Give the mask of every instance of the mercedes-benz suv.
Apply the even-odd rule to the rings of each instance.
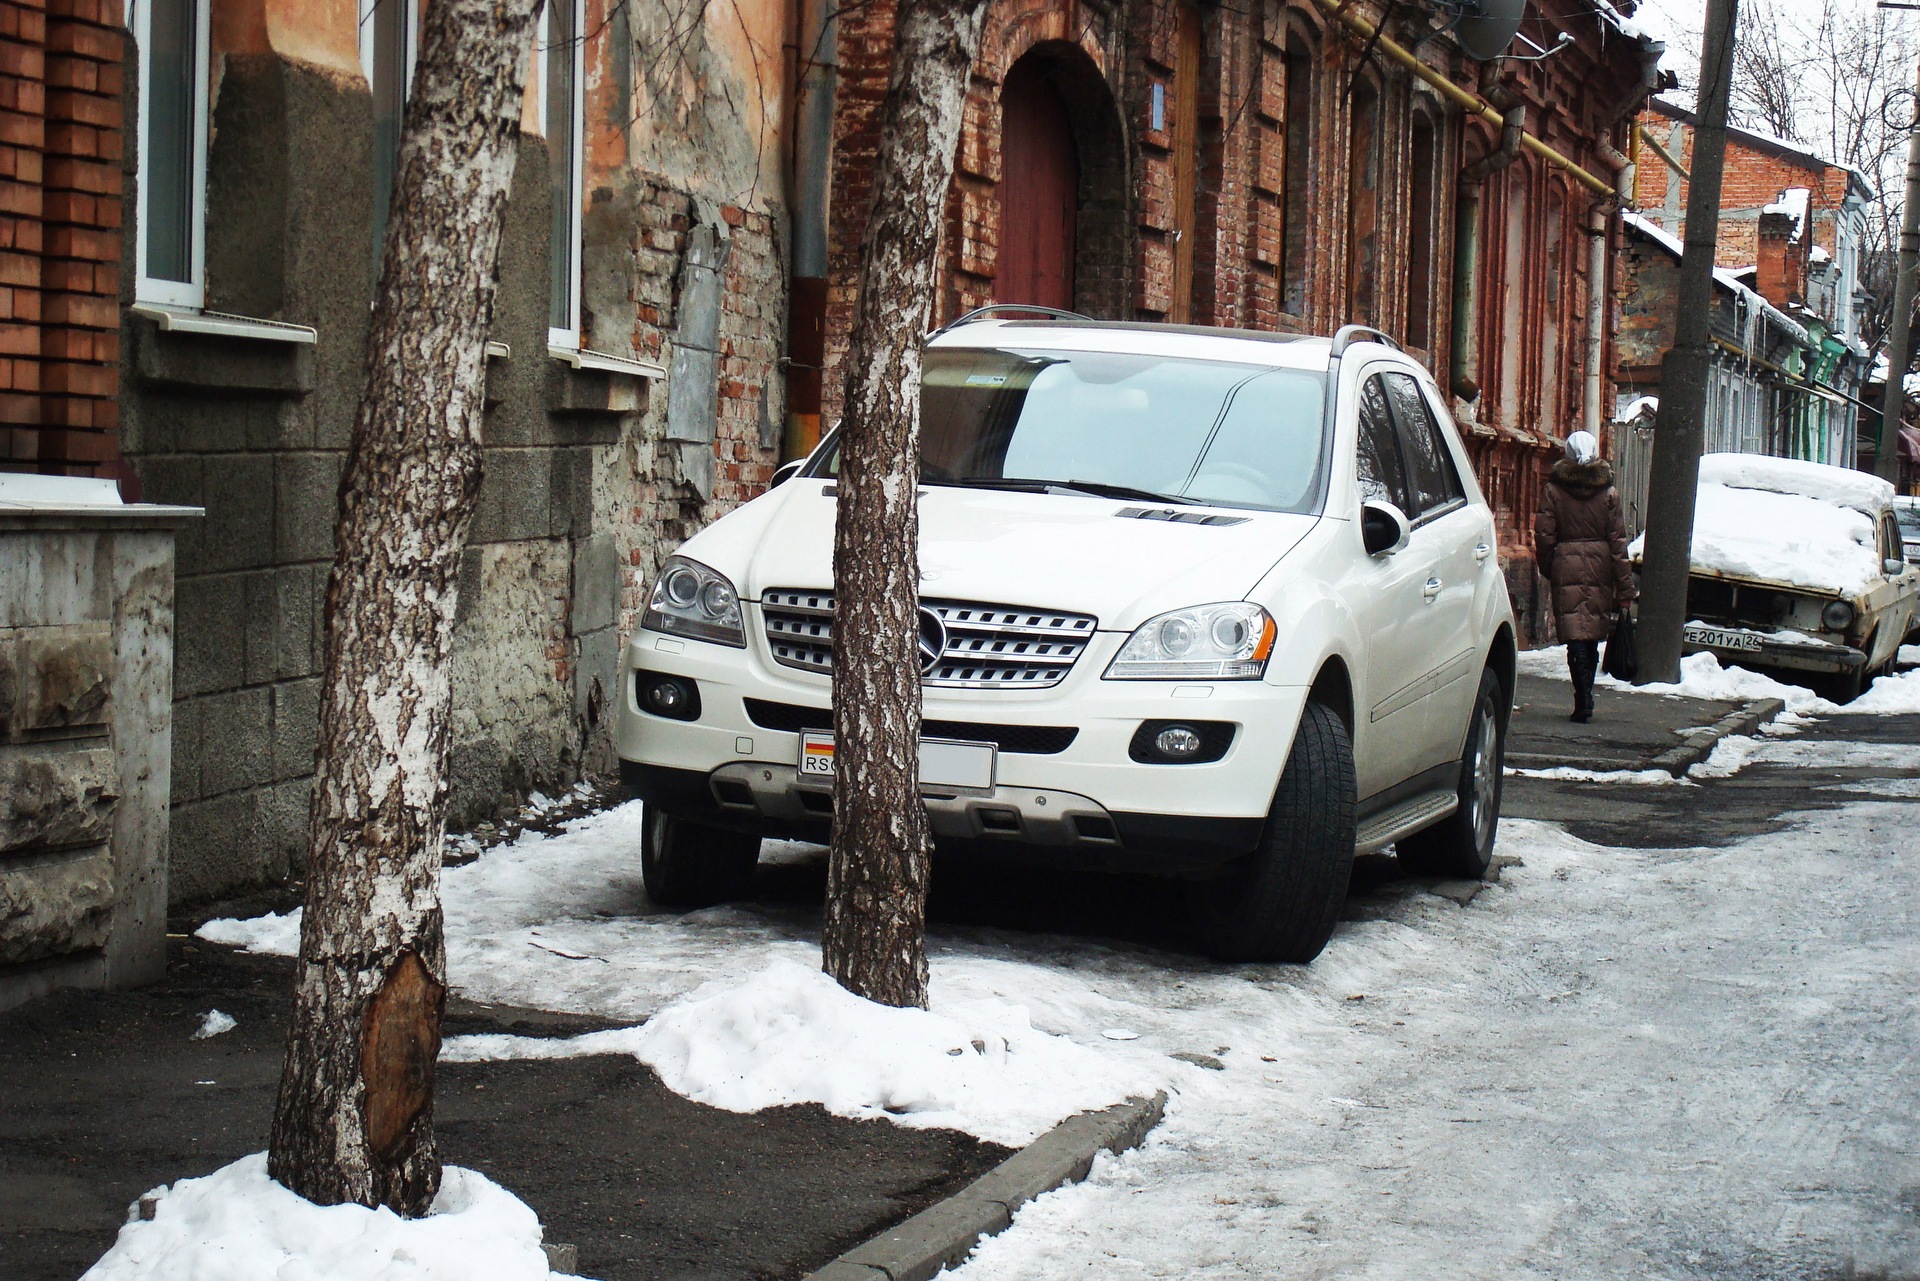
[[[968,320],[934,334],[924,352],[920,486],[922,790],[939,856],[966,851],[1185,881],[1210,948],[1223,959],[1310,961],[1337,923],[1354,855],[1395,846],[1402,861],[1428,873],[1475,876],[1487,869],[1495,840],[1516,647],[1493,521],[1438,388],[1420,365],[1374,331],[1349,326],[1332,339],[1054,317]],[[641,864],[650,896],[665,905],[699,906],[748,893],[762,837],[825,840],[832,820],[832,561],[838,451],[832,436],[769,491],[688,540],[663,567],[625,656],[617,737],[625,781],[648,805]]]

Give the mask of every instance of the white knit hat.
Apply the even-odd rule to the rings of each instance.
[[[1598,441],[1593,434],[1585,430],[1580,430],[1571,434],[1567,440],[1565,452],[1568,458],[1577,464],[1586,464],[1595,461],[1599,454]]]

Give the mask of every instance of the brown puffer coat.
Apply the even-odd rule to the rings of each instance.
[[[1627,556],[1623,513],[1610,466],[1602,459],[1582,465],[1563,459],[1552,468],[1536,515],[1535,543],[1537,565],[1552,585],[1552,600],[1561,640],[1604,640],[1611,634],[1613,614],[1638,594]]]

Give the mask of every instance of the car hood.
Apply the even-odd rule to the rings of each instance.
[[[924,597],[1048,608],[1094,615],[1103,630],[1129,630],[1157,613],[1190,605],[1243,598],[1316,522],[1318,517],[1220,508],[1177,507],[1096,497],[923,486],[920,499],[921,592]],[[769,588],[830,586],[836,498],[830,482],[797,478],[715,523],[684,545],[681,552],[731,576],[745,597],[758,600]],[[1127,510],[1214,516],[1232,523],[1204,524],[1121,516]]]

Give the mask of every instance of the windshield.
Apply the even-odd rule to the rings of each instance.
[[[1909,542],[1920,541],[1920,508],[1896,506],[1893,512],[1904,539]]]
[[[1138,354],[935,347],[924,354],[920,456],[922,483],[1066,493],[1298,512],[1318,509],[1324,465],[1325,375],[1318,372]],[[836,474],[837,450],[830,448],[810,473]]]

